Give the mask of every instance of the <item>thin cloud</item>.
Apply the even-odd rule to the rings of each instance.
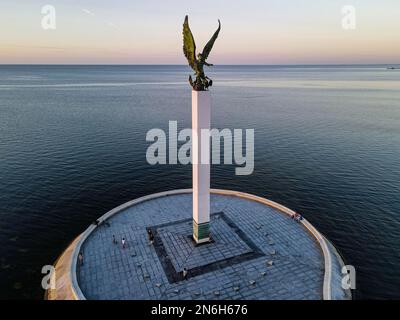
[[[21,48],[25,49],[42,50],[49,50],[64,51],[65,49],[64,47],[46,46],[40,46],[34,45],[36,46],[24,45],[16,45],[10,44],[12,45],[4,45],[0,46],[0,48],[8,50],[12,50],[12,48]]]
[[[89,15],[94,16],[96,15],[91,11],[87,9],[83,8],[81,9],[82,11],[83,12]]]
[[[95,16],[95,13],[85,8],[81,8],[81,11],[88,15],[93,16]],[[113,28],[117,28],[117,24],[116,26],[113,22],[108,21],[104,21],[104,22],[108,27]]]

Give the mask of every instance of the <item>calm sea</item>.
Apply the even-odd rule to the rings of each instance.
[[[152,166],[147,164],[145,156],[148,144],[145,140],[146,132],[152,128],[167,128],[169,120],[177,120],[179,129],[191,126],[191,92],[186,80],[190,70],[183,66],[0,66],[0,298],[42,298],[41,269],[43,265],[52,264],[65,247],[96,218],[112,208],[134,198],[160,191],[191,187],[191,167],[182,165]],[[272,199],[300,212],[336,245],[349,264],[354,265],[357,272],[356,298],[400,298],[400,70],[386,70],[386,66],[218,66],[210,69],[209,76],[214,79],[212,126],[218,128],[255,128],[255,170],[251,176],[236,176],[234,166],[212,166],[212,187],[240,190]]]

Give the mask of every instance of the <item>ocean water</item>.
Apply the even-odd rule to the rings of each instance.
[[[107,211],[127,201],[150,193],[191,186],[191,167],[182,165],[148,165],[145,156],[149,143],[145,139],[147,131],[153,128],[168,128],[168,120],[177,120],[179,130],[191,126],[191,92],[186,80],[190,70],[183,66],[0,66],[0,298],[42,299],[44,293],[40,286],[42,265],[52,264],[65,247],[95,219]],[[356,299],[400,298],[400,70],[389,70],[379,66],[219,66],[209,69],[209,76],[214,79],[212,125],[216,128],[255,128],[255,170],[251,176],[235,176],[235,166],[217,165],[212,167],[212,187],[238,190],[256,194],[271,199],[300,212],[336,245],[348,263],[355,266],[357,273]]]

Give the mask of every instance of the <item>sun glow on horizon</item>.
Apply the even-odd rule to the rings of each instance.
[[[270,1],[252,0],[242,3],[206,0],[199,3],[185,3],[178,1],[159,2],[115,0],[111,3],[99,3],[93,0],[79,1],[54,0],[52,5],[56,8],[56,30],[44,30],[41,26],[43,2],[34,0],[27,4],[5,0],[0,6],[0,19],[3,31],[0,36],[0,63],[5,64],[159,64],[186,64],[182,51],[182,25],[184,16],[188,13],[198,49],[202,48],[217,26],[217,19],[221,18],[222,28],[219,38],[209,59],[211,63],[220,64],[310,64],[399,63],[400,47],[398,32],[400,25],[398,15],[400,4],[397,0],[374,1],[370,0],[353,0],[352,4],[356,10],[356,29],[344,30],[341,24],[342,16],[341,8],[348,3],[342,0],[322,0],[315,4],[305,0]]]

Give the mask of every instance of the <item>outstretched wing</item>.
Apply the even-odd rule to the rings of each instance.
[[[195,70],[195,72],[197,68],[196,59],[196,47],[195,43],[194,38],[190,29],[188,21],[188,17],[186,14],[185,19],[183,26],[183,51],[186,57],[191,68]]]
[[[219,26],[218,28],[212,37],[208,42],[204,48],[202,54],[202,60],[205,62],[208,57],[217,38],[221,28],[220,20],[218,20]]]

